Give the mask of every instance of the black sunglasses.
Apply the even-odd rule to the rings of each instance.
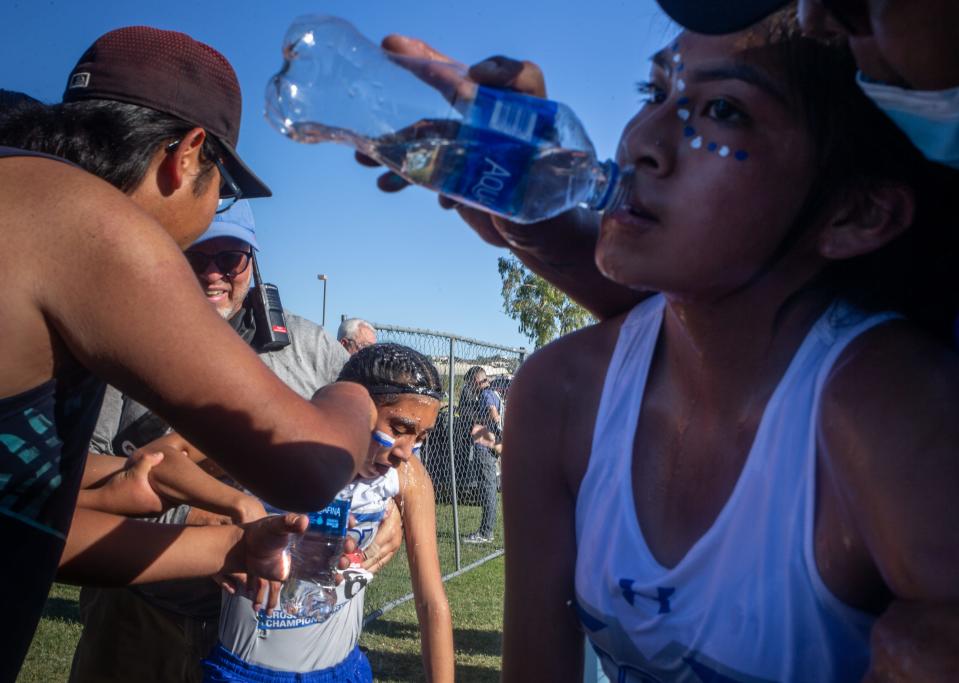
[[[219,172],[221,180],[219,194],[220,198],[215,213],[219,214],[223,213],[232,207],[238,200],[242,199],[243,195],[242,191],[225,167],[219,154],[214,154],[212,159]],[[182,140],[176,140],[166,147],[166,152],[171,152],[177,149]],[[208,134],[207,137],[214,145],[222,148],[222,146],[213,136]]]
[[[184,254],[194,272],[199,275],[205,273],[212,261],[218,270],[224,277],[235,277],[247,270],[251,262],[252,251],[228,250],[218,252],[214,254],[188,250]]]

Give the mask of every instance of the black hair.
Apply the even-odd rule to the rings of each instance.
[[[144,178],[150,163],[158,150],[178,140],[195,126],[177,117],[145,107],[109,100],[87,100],[76,102],[46,105],[35,102],[20,105],[6,112],[0,112],[0,144],[36,152],[46,153],[66,159],[110,183],[125,193],[135,190]],[[202,148],[202,172],[194,186],[197,196],[205,191],[217,152],[214,142],[208,133]]]
[[[486,373],[485,369],[481,366],[471,366],[466,372],[463,377],[463,382],[460,394],[460,404],[464,404],[478,395],[475,383],[475,379],[477,375]]]
[[[800,110],[815,147],[815,180],[791,229],[763,272],[775,264],[836,201],[848,196],[865,205],[869,191],[894,184],[908,187],[914,195],[916,210],[911,227],[878,250],[857,257],[832,262],[802,290],[823,289],[866,310],[897,310],[939,338],[950,338],[959,303],[955,269],[959,232],[954,228],[959,172],[927,161],[902,132],[861,91],[855,82],[856,62],[844,41],[826,43],[803,36],[793,8],[787,8],[769,18],[754,30],[767,32],[768,43],[790,86],[790,97]]]
[[[22,106],[41,104],[38,100],[20,91],[13,91],[4,89],[0,89],[0,114],[8,113]]]
[[[375,404],[379,406],[395,404],[403,394],[413,394],[426,396],[438,400],[443,399],[443,390],[438,371],[426,356],[406,346],[390,343],[379,343],[364,348],[352,355],[339,374],[338,380],[355,382],[365,387],[369,392]]]

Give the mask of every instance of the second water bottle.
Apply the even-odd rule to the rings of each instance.
[[[340,492],[332,503],[321,511],[309,513],[309,527],[290,549],[291,561],[290,573],[282,588],[280,596],[280,606],[288,615],[312,618],[318,621],[325,621],[332,613],[337,601],[335,579],[336,564],[342,553],[348,525],[353,484]]]

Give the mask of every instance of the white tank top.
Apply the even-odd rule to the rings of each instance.
[[[238,657],[250,664],[279,671],[301,673],[316,671],[336,665],[352,652],[359,639],[362,629],[366,580],[358,581],[352,577],[337,585],[337,603],[332,614],[325,622],[317,623],[315,619],[289,616],[277,608],[269,618],[263,611],[256,615],[248,598],[239,594],[233,595],[223,592],[219,630],[220,643]],[[399,481],[397,469],[391,469],[385,475],[372,479],[355,480],[350,512],[358,522],[350,531],[362,549],[367,548],[384,516],[388,499],[399,494]]]
[[[864,331],[895,316],[891,314],[865,315],[839,303],[830,307],[809,331],[766,406],[753,443],[732,494],[709,529],[673,569],[662,567],[649,551],[636,516],[631,471],[634,438],[648,372],[663,317],[664,299],[658,295],[639,304],[623,323],[605,380],[596,422],[588,468],[580,487],[576,505],[577,558],[575,580],[577,608],[582,624],[611,681],[753,682],[766,681],[846,682],[859,680],[868,665],[868,637],[873,618],[840,602],[821,581],[813,553],[817,415],[820,396],[830,368],[848,343]]]

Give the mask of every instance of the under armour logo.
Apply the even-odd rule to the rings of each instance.
[[[629,579],[620,579],[619,584],[623,592],[623,596],[630,605],[635,606],[635,597],[640,597],[658,602],[659,606],[658,614],[664,614],[671,612],[670,597],[675,593],[675,588],[671,587],[658,587],[656,597],[633,591],[632,588],[635,582]]]

